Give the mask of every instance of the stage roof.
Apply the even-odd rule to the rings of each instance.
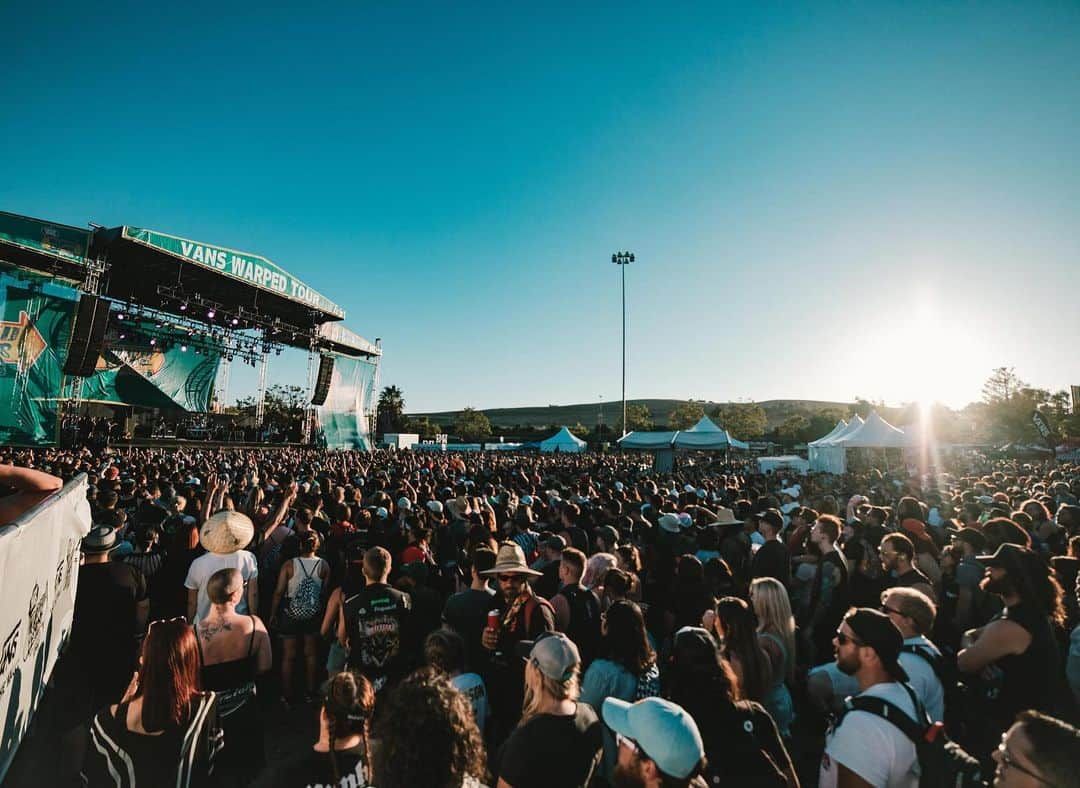
[[[186,291],[209,297],[229,307],[241,307],[275,315],[296,325],[311,325],[344,318],[344,311],[337,305],[271,261],[258,255],[190,240],[152,230],[126,226],[96,232],[90,251],[105,258],[110,267],[106,295],[138,301],[151,306],[159,299],[158,285],[179,285]]]
[[[89,230],[58,224],[0,211],[0,260],[19,266],[78,282],[84,280],[87,267],[86,261],[91,235]]]
[[[193,306],[198,302],[217,304],[218,310],[236,316],[235,329],[245,330],[272,323],[276,342],[307,350],[313,338],[319,351],[379,357],[382,349],[338,323],[346,316],[342,308],[273,262],[258,255],[194,241],[161,232],[127,225],[93,231],[0,211],[0,261],[68,280],[78,287],[86,281],[93,259],[107,263],[99,292],[104,297],[202,321],[207,308],[180,310],[180,305],[190,298]]]

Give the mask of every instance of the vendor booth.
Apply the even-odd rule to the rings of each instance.
[[[544,453],[580,453],[586,451],[586,442],[572,434],[567,427],[563,426],[557,433],[539,443],[539,450]]]

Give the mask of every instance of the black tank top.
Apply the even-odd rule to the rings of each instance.
[[[252,627],[247,654],[243,657],[209,665],[205,664],[198,635],[196,639],[201,668],[200,673],[201,686],[204,691],[213,691],[218,693],[219,715],[226,716],[244,704],[254,693],[254,683],[256,676],[256,661],[253,653],[255,630],[254,616],[249,616],[252,620]]]
[[[1056,644],[1048,617],[1031,603],[1022,602],[1016,605],[1006,607],[1001,617],[1022,626],[1031,636],[1031,643],[1023,653],[1007,655],[998,659],[996,664],[1002,671],[1002,681],[998,707],[1000,718],[1011,722],[1019,711],[1030,708],[1047,713],[1053,713],[1056,704],[1055,691],[1057,687],[1055,680],[1060,672]]]

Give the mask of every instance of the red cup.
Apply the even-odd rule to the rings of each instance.
[[[501,611],[494,609],[487,614],[487,629],[498,630],[501,622]]]

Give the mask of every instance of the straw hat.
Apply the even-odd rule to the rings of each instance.
[[[252,540],[254,533],[254,525],[249,517],[240,512],[225,510],[210,517],[202,527],[200,533],[200,541],[202,545],[208,552],[220,554],[232,554],[246,547]]]
[[[536,577],[541,576],[541,572],[530,569],[526,562],[522,548],[514,542],[508,541],[500,544],[495,564],[490,570],[486,570],[479,573],[485,576],[496,576],[502,574],[522,574]]]

